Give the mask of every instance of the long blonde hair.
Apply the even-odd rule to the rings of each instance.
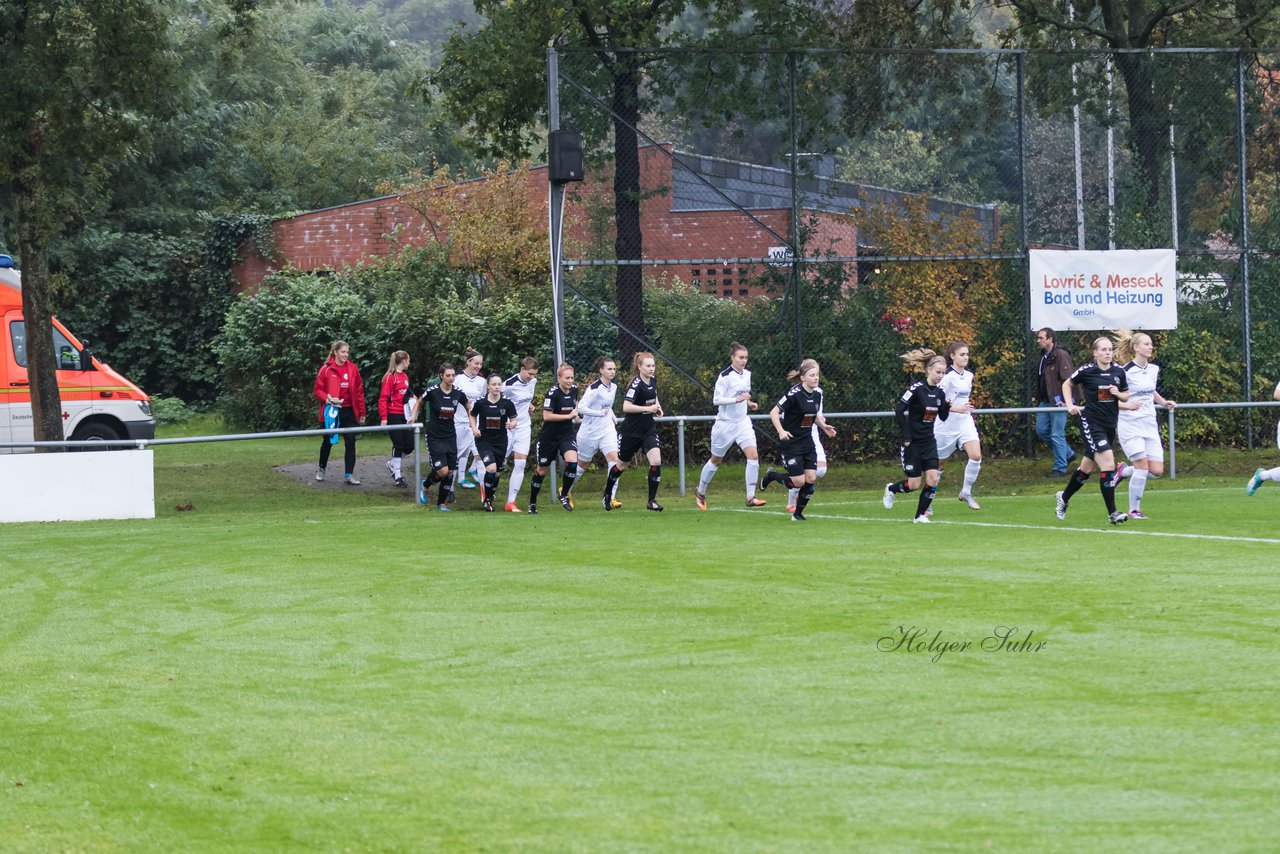
[[[1135,355],[1134,348],[1135,340],[1140,336],[1150,339],[1146,332],[1134,331],[1122,327],[1116,331],[1115,360],[1119,363],[1123,364],[1133,360]]]
[[[927,372],[928,368],[937,363],[947,364],[947,359],[928,348],[919,348],[900,355],[900,359],[908,366],[914,367],[921,372]]]
[[[385,379],[395,373],[398,366],[408,361],[410,357],[406,351],[398,350],[392,353],[389,360],[388,369],[383,379]]]

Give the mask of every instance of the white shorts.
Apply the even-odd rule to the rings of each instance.
[[[756,446],[757,441],[751,421],[747,417],[733,422],[716,420],[713,424],[710,441],[710,452],[712,456],[723,458],[735,443],[743,450]]]
[[[597,433],[593,435],[588,432],[580,431],[576,439],[579,463],[583,465],[589,464],[597,453],[606,456],[611,453],[617,455],[619,447],[619,442],[616,430],[611,429],[602,433]]]
[[[529,453],[531,438],[531,422],[526,422],[522,424],[518,422],[516,428],[507,430],[507,456],[517,453],[527,457]]]
[[[467,455],[475,453],[474,435],[472,431],[469,423],[464,424],[455,422],[455,432],[457,447],[457,457],[460,462],[465,460]]]
[[[945,460],[952,454],[962,449],[965,444],[972,441],[980,441],[976,426],[972,418],[968,418],[955,429],[940,429],[939,424],[935,422],[934,436],[939,460]]]
[[[1141,460],[1163,462],[1164,454],[1158,429],[1154,422],[1150,425],[1133,424],[1121,421],[1117,426],[1117,440],[1125,456],[1130,462]]]

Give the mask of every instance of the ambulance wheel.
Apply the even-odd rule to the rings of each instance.
[[[121,438],[117,431],[109,425],[98,422],[83,425],[76,430],[71,439],[77,441],[98,441],[117,440]],[[81,448],[75,449],[84,451],[95,450],[106,450],[117,449],[122,446],[105,445],[100,448]]]

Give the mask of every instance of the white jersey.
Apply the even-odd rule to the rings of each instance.
[[[606,385],[602,379],[597,379],[589,385],[583,393],[577,406],[581,421],[578,431],[578,437],[597,437],[605,435],[612,431],[616,433],[616,419],[613,409],[617,387],[616,383]]]
[[[1124,367],[1128,383],[1129,398],[1127,402],[1139,404],[1141,408],[1136,410],[1120,409],[1118,415],[1118,425],[1136,426],[1140,424],[1144,427],[1156,426],[1154,396],[1156,392],[1160,368],[1155,362],[1149,362],[1144,366],[1139,366],[1135,361],[1129,361]]]
[[[462,391],[473,405],[477,401],[487,395],[487,378],[479,373],[474,377],[469,376],[464,372],[460,372],[455,375],[454,386]],[[455,424],[464,424],[469,426],[469,420],[468,413],[461,407],[457,407],[454,416]]]
[[[974,381],[974,374],[967,370],[959,370],[950,366],[939,385],[950,407],[969,405]],[[972,424],[972,417],[971,413],[957,414],[953,410],[947,420],[934,424],[935,432],[958,433]]]
[[[505,381],[502,388],[502,395],[514,403],[517,415],[517,428],[528,428],[531,423],[530,406],[536,396],[536,376],[527,381],[522,380],[518,372]]]
[[[737,422],[747,417],[748,410],[747,401],[738,402],[737,398],[741,393],[751,393],[751,373],[748,369],[740,372],[728,366],[718,376],[713,392],[713,404],[719,407],[716,421]]]

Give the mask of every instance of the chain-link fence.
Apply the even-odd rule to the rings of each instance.
[[[582,372],[601,353],[618,357],[623,376],[635,350],[656,352],[667,413],[709,412],[711,388],[734,340],[749,346],[756,398],[765,410],[788,385],[787,374],[804,356],[820,360],[829,411],[885,410],[908,380],[897,355],[919,345],[942,351],[951,340],[970,343],[977,376],[976,397],[982,405],[1021,406],[1031,395],[1036,350],[1030,333],[1025,267],[1028,248],[1175,248],[1181,280],[1180,329],[1154,335],[1170,398],[1224,401],[1269,392],[1280,369],[1280,260],[1280,211],[1275,202],[1280,145],[1280,78],[1266,71],[1265,57],[1225,50],[1046,53],[1017,51],[841,52],[587,51],[549,51],[551,126],[584,133],[588,179],[566,189],[560,278],[564,296],[563,355]],[[843,458],[883,453],[888,424],[840,439]],[[1227,441],[1250,432],[1247,413],[1237,423],[1188,424],[1182,436]],[[1006,421],[985,426],[987,445],[1018,450],[1028,442],[1027,426]],[[1063,335],[1078,362],[1088,356],[1086,336]]]

